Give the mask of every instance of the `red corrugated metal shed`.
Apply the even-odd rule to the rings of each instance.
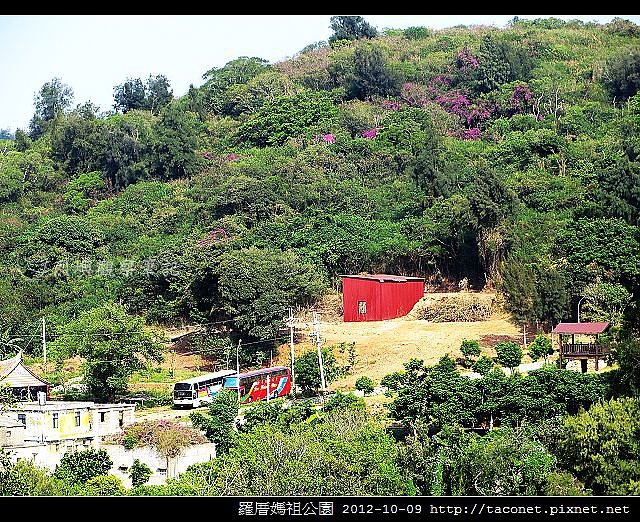
[[[418,300],[424,296],[424,278],[399,276],[384,274],[342,275],[343,287],[344,322],[365,321],[376,321],[400,317],[409,313]]]
[[[592,322],[570,323],[566,323],[560,322],[552,331],[552,333],[561,334],[599,334],[605,332],[611,325],[607,322]]]

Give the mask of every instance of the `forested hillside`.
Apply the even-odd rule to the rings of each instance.
[[[67,325],[125,313],[149,324],[172,325],[196,322],[225,330],[220,336],[253,341],[243,356],[256,362],[276,336],[288,307],[311,304],[339,283],[338,274],[366,271],[425,276],[435,288],[452,289],[465,277],[474,289],[497,287],[517,321],[549,325],[574,318],[581,297],[583,318],[612,320],[617,326],[638,329],[637,305],[640,289],[640,27],[619,18],[606,25],[551,20],[513,21],[507,28],[459,27],[437,31],[422,27],[378,33],[365,25],[337,28],[330,41],[310,45],[293,57],[272,65],[257,57],[240,57],[219,68],[204,71],[202,85],[174,98],[168,77],[115,79],[113,112],[104,115],[89,103],[74,105],[72,87],[55,78],[36,93],[35,112],[28,129],[18,129],[12,139],[0,140],[0,350],[7,355],[18,346],[38,356],[40,319],[45,316],[51,338],[74,335]]]

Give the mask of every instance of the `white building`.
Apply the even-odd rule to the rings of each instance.
[[[192,464],[208,461],[216,457],[215,443],[193,445],[184,449],[179,456],[168,459],[162,456],[153,447],[137,447],[129,450],[118,444],[105,443],[104,438],[123,433],[123,428],[135,422],[135,404],[98,404],[91,402],[48,401],[41,395],[41,402],[19,402],[0,416],[0,447],[6,451],[14,462],[24,459],[53,471],[65,453],[93,448],[106,450],[113,462],[110,473],[120,478],[126,487],[131,487],[129,475],[131,464],[137,459],[151,468],[152,472],[148,484],[161,484],[183,472]]]
[[[47,401],[42,394],[40,402],[20,402],[6,411],[2,418],[4,423],[12,425],[4,428],[5,432],[4,437],[0,439],[0,444],[15,462],[20,459],[29,460],[39,466],[54,469],[66,452],[100,447],[103,436],[121,434],[124,427],[135,422],[134,404],[98,404],[91,402]],[[22,424],[22,429],[18,428],[17,423]],[[12,436],[6,436],[10,430]]]

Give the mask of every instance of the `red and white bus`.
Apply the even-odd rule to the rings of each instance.
[[[289,394],[291,390],[291,379],[289,367],[281,366],[264,368],[229,376],[224,378],[223,388],[236,391],[240,389],[240,403],[244,404],[266,399],[267,395],[271,399],[285,396]]]

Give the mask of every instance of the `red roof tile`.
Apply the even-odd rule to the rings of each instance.
[[[607,322],[592,322],[570,323],[566,323],[560,322],[552,331],[552,333],[563,334],[599,334],[605,332],[611,325]]]

